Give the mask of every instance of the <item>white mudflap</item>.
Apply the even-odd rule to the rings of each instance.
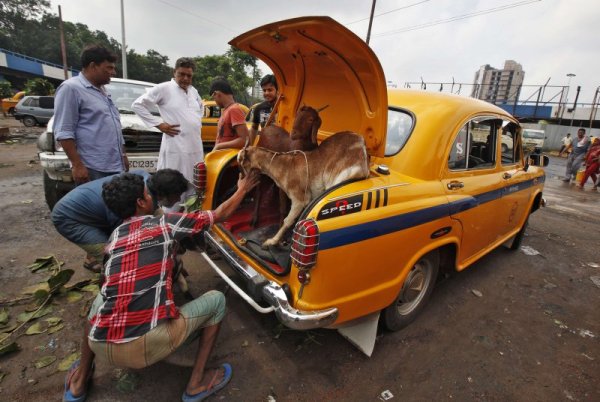
[[[370,357],[374,349],[377,333],[377,329],[380,312],[376,312],[367,316],[349,322],[342,327],[338,328],[338,332],[347,339],[361,351]]]

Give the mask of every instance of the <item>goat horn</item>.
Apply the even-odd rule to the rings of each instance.
[[[320,112],[325,109],[329,107],[329,105],[326,105],[322,107],[318,109],[317,108],[317,112]]]

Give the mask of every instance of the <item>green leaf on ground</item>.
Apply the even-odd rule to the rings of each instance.
[[[27,267],[32,271],[30,272],[36,272],[44,269],[53,268],[58,269],[62,264],[56,259],[54,255],[48,255],[50,256],[36,258],[35,262]]]
[[[9,333],[3,333],[1,334],[0,335],[0,344],[2,343],[12,335]]]
[[[16,323],[11,323],[1,328],[0,329],[0,333],[9,333],[15,330],[18,326],[18,324]]]
[[[20,349],[17,343],[16,342],[12,342],[12,343],[5,345],[0,345],[0,356],[14,352],[19,350]]]
[[[42,302],[47,299],[49,295],[49,291],[46,289],[40,289],[36,291],[33,294],[34,299],[38,302],[38,304]]]
[[[83,297],[82,293],[74,291],[69,291],[66,295],[67,302],[69,303],[73,303],[78,301],[82,299]]]
[[[47,328],[42,322],[37,322],[29,327],[24,334],[29,335],[35,335],[40,334],[46,332]]]
[[[1,371],[0,372],[0,383],[1,383],[3,379],[8,373]]]
[[[49,278],[47,282],[50,290],[53,292],[55,292],[67,283],[71,278],[74,273],[74,271],[70,269],[60,271],[55,275]]]
[[[139,378],[135,373],[128,371],[123,371],[119,377],[117,381],[117,385],[116,387],[120,392],[125,393],[131,393],[135,391],[137,387],[139,382]]]
[[[50,355],[51,356],[45,356],[36,361],[34,364],[36,368],[40,369],[48,366],[55,362],[58,359],[54,356]]]
[[[99,286],[96,284],[90,284],[81,288],[82,291],[94,293],[92,294],[96,295],[99,291]]]
[[[45,319],[45,321],[49,323],[47,324],[52,327],[53,326],[55,326],[61,323],[62,322],[62,318],[58,317],[50,317]]]
[[[24,294],[29,295],[33,295],[39,290],[45,290],[47,293],[49,290],[48,284],[47,282],[43,282],[34,285],[28,286],[22,289],[21,293]]]
[[[60,323],[60,324],[53,326],[48,329],[48,334],[54,334],[54,333],[59,331],[63,329],[64,327],[64,323]]]
[[[65,357],[63,360],[61,360],[57,367],[58,372],[59,371],[67,371],[76,360],[80,358],[80,353],[78,352],[74,352]]]
[[[39,318],[53,312],[53,310],[52,306],[47,306],[40,309],[37,313],[35,312],[24,312],[22,313],[17,316],[17,321],[23,323],[31,319]]]
[[[4,308],[0,309],[0,325],[4,325],[3,326],[7,324],[9,320],[9,313],[8,309]]]

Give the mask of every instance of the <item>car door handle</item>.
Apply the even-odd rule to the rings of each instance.
[[[503,172],[502,178],[506,180],[510,179],[511,177],[512,179],[512,174],[507,172],[505,172],[504,174]]]
[[[464,183],[462,182],[456,181],[452,181],[447,184],[447,188],[450,190],[452,190],[459,189],[464,187]]]

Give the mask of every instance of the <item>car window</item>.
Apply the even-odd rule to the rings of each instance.
[[[110,95],[113,102],[118,108],[120,113],[132,114],[134,113],[131,107],[134,101],[152,87],[152,86],[134,83],[118,82],[113,82],[105,86],[105,87]],[[159,111],[157,107],[152,106],[149,109],[152,114],[159,115]]]
[[[502,165],[509,165],[517,163],[521,160],[520,148],[518,142],[519,139],[518,134],[519,130],[517,125],[508,121],[504,121],[502,127],[501,136],[502,140],[501,145],[501,161]]]
[[[385,156],[390,156],[399,152],[406,142],[413,128],[413,117],[409,114],[400,110],[389,109],[388,112],[387,133],[386,140]]]
[[[496,154],[497,134],[501,121],[495,118],[484,117],[474,119],[465,124],[458,132],[452,145],[448,159],[448,168],[452,170],[493,168],[496,163]]]

